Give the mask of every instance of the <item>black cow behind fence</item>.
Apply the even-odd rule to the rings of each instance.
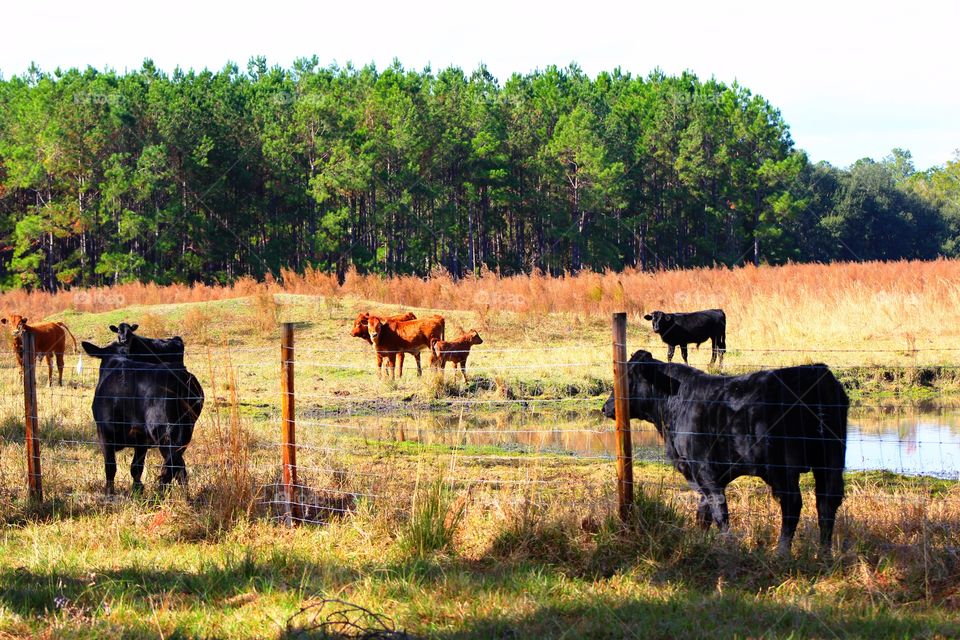
[[[116,469],[116,452],[127,447],[135,449],[130,471],[135,494],[143,489],[142,475],[146,453],[151,448],[158,448],[165,461],[159,482],[165,486],[175,479],[183,483],[187,477],[183,453],[191,440],[194,428],[204,405],[204,394],[198,380],[183,365],[183,351],[179,355],[180,367],[159,360],[177,360],[177,354],[128,353],[129,344],[112,343],[103,348],[84,341],[81,346],[91,356],[101,360],[99,376],[92,407],[104,460],[107,494],[113,494]]]
[[[134,359],[149,362],[165,363],[173,366],[184,367],[184,360],[185,346],[181,337],[177,336],[162,339],[141,337],[134,332],[139,328],[137,324],[120,323],[119,327],[113,325],[109,327],[112,332],[117,334],[117,344],[125,348],[125,353]]]
[[[728,511],[724,488],[736,478],[744,475],[757,476],[770,485],[781,506],[782,522],[778,551],[788,554],[801,512],[800,473],[813,471],[821,545],[829,550],[836,513],[844,496],[843,474],[846,443],[848,400],[843,388],[826,365],[818,364],[777,369],[738,376],[713,376],[684,365],[656,361],[648,351],[637,351],[628,363],[629,418],[651,421],[663,437],[668,457],[701,497],[696,519],[705,529],[715,522],[722,531],[728,529]],[[614,399],[612,394],[602,409],[607,417],[614,418]]]
[[[688,344],[696,344],[698,348],[704,342],[710,339],[712,347],[711,366],[719,358],[719,366],[723,365],[723,357],[726,350],[725,334],[726,328],[726,316],[721,308],[687,313],[667,313],[660,311],[654,311],[650,314],[645,315],[644,319],[652,321],[653,329],[668,346],[667,362],[672,361],[676,346],[680,346],[683,362],[688,363]]]

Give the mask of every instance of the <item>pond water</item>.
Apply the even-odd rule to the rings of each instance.
[[[353,431],[370,439],[412,442],[459,447],[483,447],[514,454],[535,454],[568,455],[581,458],[615,459],[616,445],[613,423],[595,411],[544,411],[534,410],[497,413],[465,411],[461,414],[426,414],[415,417],[370,417],[346,416],[323,420],[325,426]],[[933,411],[905,411],[852,410],[849,421],[846,466],[848,470],[884,470],[911,475],[923,475],[960,480],[960,408],[944,408]],[[634,420],[632,430],[635,459],[641,461],[665,461],[662,442],[652,424]]]

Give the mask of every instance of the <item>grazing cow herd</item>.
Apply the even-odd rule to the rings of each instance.
[[[484,343],[477,331],[471,330],[452,341],[445,341],[445,319],[438,314],[419,319],[411,312],[397,315],[381,316],[363,312],[356,317],[350,336],[363,339],[374,347],[377,372],[381,375],[381,366],[385,361],[387,370],[386,375],[392,379],[402,376],[404,355],[409,354],[415,357],[418,377],[422,375],[421,352],[425,350],[429,352],[430,366],[439,370],[442,376],[447,362],[454,362],[454,370],[458,365],[466,383],[466,362],[471,346]]]
[[[842,386],[825,364],[789,367],[734,376],[712,375],[671,361],[677,345],[686,364],[689,344],[712,343],[711,365],[722,366],[726,345],[726,316],[720,308],[688,313],[652,312],[644,317],[667,346],[667,363],[654,359],[650,351],[636,351],[627,364],[629,418],[650,421],[664,440],[666,452],[676,469],[701,496],[696,518],[701,527],[728,530],[729,516],[724,489],[739,476],[757,476],[766,482],[780,503],[782,518],[778,549],[788,554],[803,505],[798,477],[804,472],[813,472],[821,545],[829,549],[836,515],[844,494],[843,474],[849,401]],[[139,336],[137,323],[108,327],[117,340],[103,347],[82,341],[83,352],[101,361],[92,409],[104,462],[107,494],[113,494],[117,450],[133,448],[131,471],[134,492],[141,491],[145,455],[150,448],[158,448],[164,460],[160,483],[186,482],[184,455],[205,402],[203,388],[184,363],[185,343],[180,337],[160,339]],[[474,329],[453,340],[445,340],[445,319],[437,314],[419,319],[414,313],[380,316],[365,312],[357,316],[350,334],[373,345],[378,376],[402,377],[404,355],[412,355],[422,376],[421,352],[428,351],[431,365],[442,375],[449,361],[467,382],[466,363],[472,347],[484,342]],[[68,335],[76,346],[76,340],[63,322],[28,323],[26,318],[14,314],[0,321],[11,328],[17,360],[22,367],[22,336],[28,331],[34,335],[37,357],[48,360],[48,384],[52,385],[52,358],[56,359],[61,384]],[[616,403],[612,394],[603,407],[603,414],[614,419]]]

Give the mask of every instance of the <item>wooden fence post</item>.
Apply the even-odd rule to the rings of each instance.
[[[633,474],[632,443],[630,430],[628,373],[626,340],[627,318],[626,313],[614,313],[612,318],[614,391],[617,452],[618,502],[620,519],[626,521],[630,518],[633,504]]]
[[[21,335],[23,350],[23,372],[25,423],[25,444],[27,460],[27,481],[30,499],[40,502],[43,500],[39,432],[36,390],[36,362],[35,337],[29,330],[25,330]]]
[[[297,475],[296,452],[294,366],[294,332],[293,323],[283,323],[281,331],[281,382],[282,404],[282,460],[286,523],[292,526],[300,517],[299,502],[297,498]]]

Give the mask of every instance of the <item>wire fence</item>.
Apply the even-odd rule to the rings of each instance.
[[[363,508],[403,517],[423,485],[440,478],[455,494],[466,496],[467,508],[493,512],[571,509],[597,518],[618,511],[617,462],[621,456],[615,423],[601,414],[599,396],[609,393],[613,365],[608,345],[585,344],[563,347],[478,348],[467,369],[471,380],[438,384],[428,366],[424,378],[405,387],[377,378],[370,347],[350,345],[338,350],[299,345],[293,350],[295,442],[283,442],[284,422],[281,351],[275,347],[218,346],[188,350],[187,368],[199,379],[207,400],[184,456],[190,496],[201,504],[212,503],[242,482],[257,514],[287,522],[321,522]],[[129,473],[132,451],[128,448],[118,455],[117,495],[106,496],[103,454],[91,410],[100,374],[96,362],[86,358],[84,371],[64,370],[64,386],[48,386],[45,362],[36,367],[36,413],[45,500],[63,501],[78,509],[128,501],[134,488]],[[857,403],[851,412],[846,444],[846,471],[882,471],[948,481],[960,480],[960,410],[951,398],[932,395],[920,408],[914,397],[893,397]],[[24,385],[20,369],[10,356],[0,369],[0,500],[26,499]],[[634,419],[629,429],[636,472],[631,483],[643,492],[667,492],[693,513],[699,500],[665,454],[663,437],[651,423]],[[747,478],[728,488],[729,501],[740,506],[736,517],[779,519],[777,508],[762,482]],[[147,454],[143,476],[148,492],[156,491],[164,460],[153,450]],[[933,499],[930,492],[888,492],[878,497],[894,503]],[[729,351],[726,373],[768,368],[742,358],[731,364]],[[904,363],[883,368],[914,376],[930,366]],[[295,451],[295,475],[289,476],[283,448]],[[851,350],[793,350],[815,356],[847,353]],[[577,383],[556,376],[560,368],[578,371]],[[836,364],[826,357],[835,371],[864,365]],[[662,354],[663,344],[636,346]],[[119,416],[117,422],[136,429],[135,420]],[[516,398],[509,385],[526,392]],[[405,369],[404,376],[415,377],[415,369]],[[113,400],[136,401],[119,394]]]

